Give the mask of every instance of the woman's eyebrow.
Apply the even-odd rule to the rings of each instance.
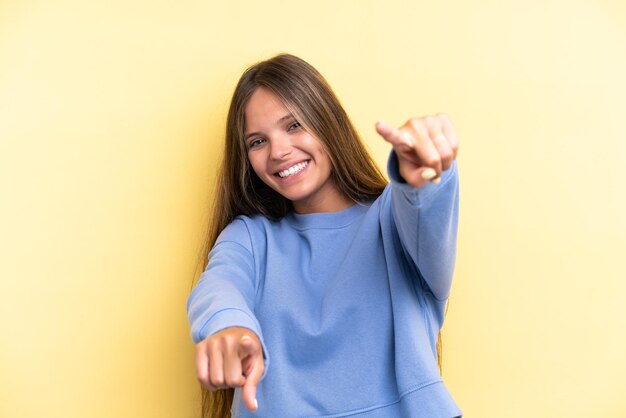
[[[288,114],[283,116],[274,124],[278,125],[287,120],[291,118],[294,118],[292,114],[290,113]],[[245,141],[250,138],[249,137],[262,134],[262,132],[252,132],[244,134],[244,141]]]

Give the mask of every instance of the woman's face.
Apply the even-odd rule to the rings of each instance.
[[[320,141],[315,137],[307,132],[293,116],[276,95],[266,88],[258,87],[251,96],[245,108],[245,130],[244,139],[249,160],[254,171],[263,182],[293,203],[295,211],[299,213],[327,212],[339,210],[349,207],[350,203],[338,190],[331,176],[331,162]]]

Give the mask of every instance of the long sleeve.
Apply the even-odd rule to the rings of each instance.
[[[419,188],[415,188],[405,182],[399,175],[398,158],[392,150],[388,162],[388,174],[391,180],[391,197],[392,213],[402,245],[406,253],[418,270],[429,289],[437,300],[442,301],[448,298],[455,264],[459,201],[458,171],[456,159],[448,170],[443,171],[440,184],[428,183]]]
[[[198,283],[189,296],[187,302],[187,313],[191,328],[191,338],[195,344],[213,334],[225,328],[236,326],[250,329],[257,335],[262,343],[267,366],[267,351],[264,344],[261,327],[254,313],[254,304],[257,285],[257,277],[249,232],[244,221],[240,219],[236,219],[224,229],[218,238],[209,255],[209,262]]]

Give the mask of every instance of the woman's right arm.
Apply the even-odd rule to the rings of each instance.
[[[191,327],[191,337],[196,346],[196,366],[198,379],[209,390],[214,390],[232,387],[243,387],[242,398],[250,410],[256,410],[255,394],[257,385],[266,367],[268,358],[263,346],[261,328],[254,314],[254,303],[257,285],[257,277],[249,234],[244,220],[236,219],[222,231],[209,255],[209,262],[198,283],[187,300],[187,311]]]

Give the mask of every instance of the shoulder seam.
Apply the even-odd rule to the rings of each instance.
[[[240,243],[232,240],[221,240],[214,245],[213,249],[214,249],[221,245],[221,244],[230,243],[234,244],[242,248],[254,258],[254,256],[252,252],[250,250]]]

